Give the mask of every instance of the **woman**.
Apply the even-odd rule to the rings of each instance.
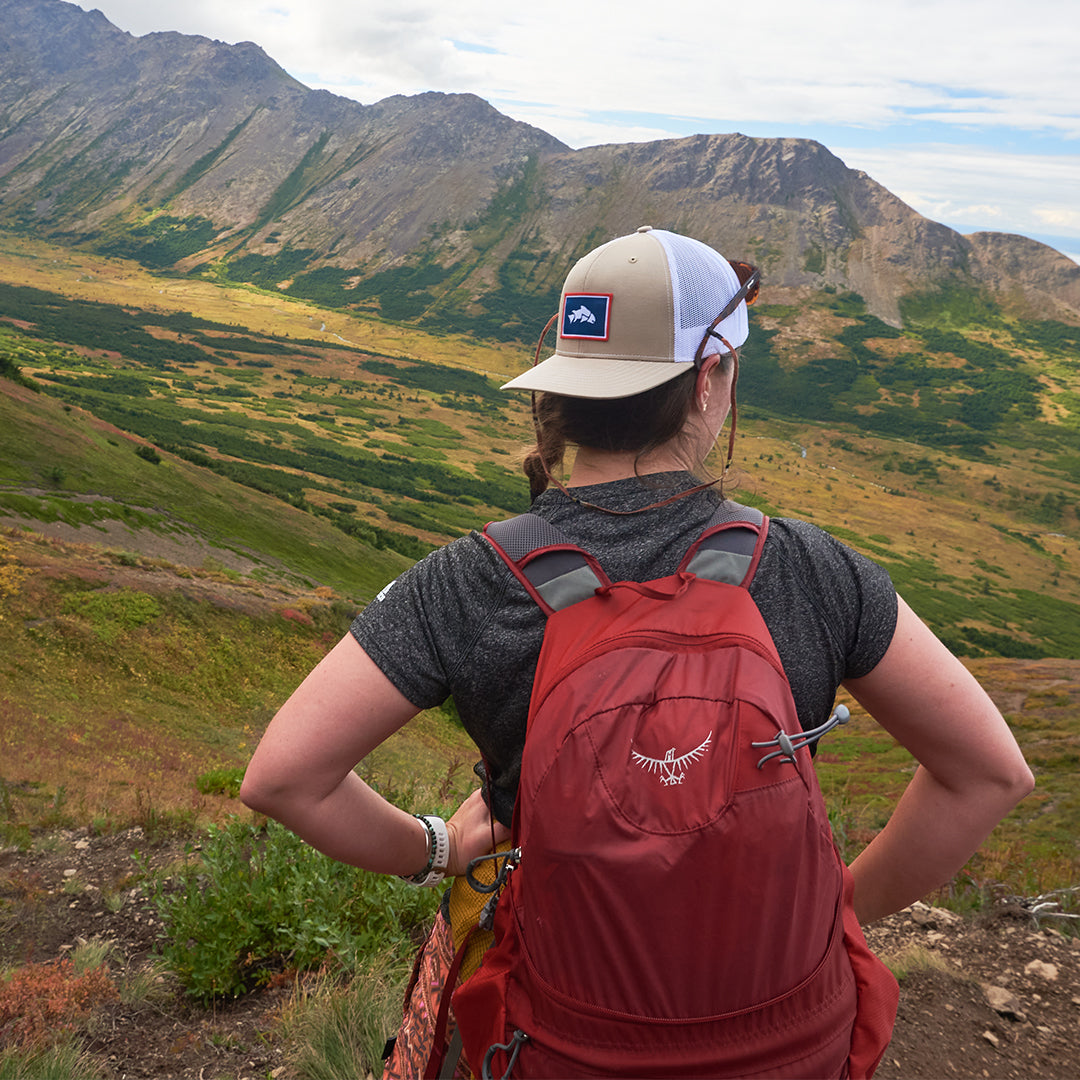
[[[383,591],[276,715],[248,767],[241,794],[245,803],[278,819],[326,854],[364,868],[428,881],[464,873],[467,864],[509,833],[520,766],[531,683],[544,629],[544,616],[489,543],[475,533],[432,554]],[[728,460],[734,443],[737,351],[749,333],[746,305],[757,296],[757,271],[727,261],[702,243],[648,227],[599,247],[574,266],[564,286],[556,353],[506,386],[540,391],[534,407],[539,445],[526,461],[536,513],[595,556],[612,580],[648,580],[672,573],[723,497],[696,476],[730,414]],[[968,672],[896,595],[884,570],[804,522],[773,520],[750,591],[776,644],[804,730],[824,722],[841,683],[921,764],[886,826],[853,863],[855,911],[864,924],[898,910],[950,879],[1008,810],[1031,790],[1033,778],[998,710]],[[483,797],[475,792],[445,825],[416,818],[384,801],[351,770],[365,756],[418,712],[441,703],[450,693],[487,766]],[[568,483],[548,486],[568,444],[577,447]]]

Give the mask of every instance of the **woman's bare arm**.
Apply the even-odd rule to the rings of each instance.
[[[418,712],[386,677],[349,633],[345,636],[302,683],[271,721],[246,771],[239,796],[246,805],[281,822],[313,846],[336,859],[377,872],[405,875],[420,872],[428,856],[427,828],[410,814],[386,801],[353,771],[356,764]],[[491,830],[488,810],[476,791],[447,823],[450,836],[450,874],[462,873],[470,858],[491,850]],[[507,832],[499,825],[495,838],[502,839]]]
[[[974,678],[901,599],[894,638],[881,662],[870,674],[844,683],[860,704],[916,758],[920,765],[884,829],[852,863],[856,914],[864,924],[900,909],[952,878],[1002,818],[1034,788],[1034,778],[999,710]]]

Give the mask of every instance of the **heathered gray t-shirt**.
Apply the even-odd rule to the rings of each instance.
[[[409,569],[358,615],[351,627],[357,641],[403,695],[419,709],[435,707],[452,694],[464,724],[486,763],[495,816],[509,826],[517,787],[531,686],[544,630],[543,614],[489,543],[477,532],[439,549]],[[894,634],[897,608],[896,595],[886,571],[812,525],[797,520],[773,519],[750,590],[778,649],[804,729],[827,720],[840,682],[869,673],[882,658]],[[711,488],[659,507],[622,517],[580,506],[558,490],[545,491],[530,508],[596,557],[611,580],[647,580],[673,573],[688,547],[706,526],[720,498]],[[688,473],[675,473],[571,489],[576,498],[615,510],[637,510],[696,483]]]

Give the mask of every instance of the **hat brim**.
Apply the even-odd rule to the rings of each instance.
[[[652,389],[693,369],[693,363],[680,361],[650,361],[591,358],[555,354],[503,385],[500,389],[522,389],[548,392],[571,397],[606,399],[624,398]]]

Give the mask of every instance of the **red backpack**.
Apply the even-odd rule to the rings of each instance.
[[[852,880],[834,844],[808,745],[823,729],[801,733],[792,694],[770,635],[748,589],[769,524],[759,512],[726,502],[671,576],[647,582],[610,582],[595,559],[534,514],[491,525],[485,534],[549,618],[534,682],[509,855],[494,919],[495,940],[479,969],[453,993],[453,1007],[467,1060],[485,1076],[870,1077],[889,1041],[897,1004],[898,984],[866,945],[851,906]]]

